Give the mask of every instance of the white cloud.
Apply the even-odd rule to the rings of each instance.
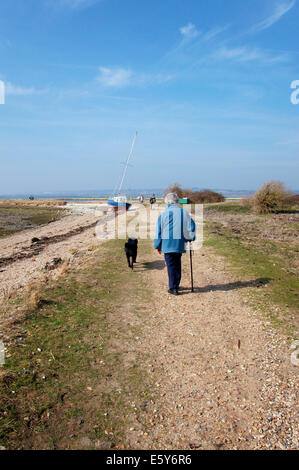
[[[68,8],[73,9],[73,10],[86,8],[93,5],[94,4],[99,2],[103,0],[46,0],[46,4],[50,6],[55,8],[64,7]]]
[[[207,41],[208,41],[215,38],[217,36],[228,29],[230,26],[231,25],[227,25],[223,27],[217,27],[213,28],[205,33],[203,37],[204,40]]]
[[[192,39],[198,36],[199,34],[199,32],[194,24],[190,23],[188,23],[188,24],[180,28],[180,32],[184,38],[188,39]]]
[[[287,55],[282,55],[272,56],[268,54],[264,51],[257,48],[250,48],[246,46],[233,48],[229,48],[225,46],[221,47],[212,54],[212,59],[223,60],[234,60],[240,62],[248,62],[259,61],[265,64],[270,64],[287,61]]]
[[[13,85],[13,84],[9,82],[5,82],[5,91],[7,95],[25,96],[42,94],[46,92],[46,90],[38,90],[32,87],[30,88],[26,88],[19,86]]]
[[[140,86],[160,85],[164,83],[166,83],[174,79],[175,76],[172,74],[161,74],[157,73],[159,74],[145,74],[135,75],[134,79],[135,85]]]
[[[120,88],[126,87],[130,85],[133,74],[131,70],[122,68],[112,68],[100,67],[99,69],[100,73],[97,80],[103,87]]]
[[[166,83],[167,82],[174,78],[173,75],[136,73],[129,69],[117,67],[116,68],[100,67],[99,70],[99,74],[97,78],[97,82],[104,88],[125,88],[131,86],[141,86],[139,87],[150,85]]]
[[[229,46],[229,39],[220,40],[219,35],[229,29],[231,25],[220,26],[214,27],[209,30],[199,32],[193,24],[189,24],[181,28],[180,31],[183,37],[178,46],[168,52],[165,56],[166,61],[171,61],[186,67],[191,64],[192,70],[199,66],[219,61],[228,61],[242,63],[251,63],[255,62],[261,65],[270,66],[268,65],[285,62],[290,59],[290,55],[286,53],[278,54],[255,47],[251,47],[246,45],[241,45]]]
[[[184,26],[179,29],[182,36],[183,36],[183,42],[182,40],[183,45],[186,40],[190,41],[198,36],[203,33],[199,31],[193,23],[188,23],[188,24]],[[227,26],[214,27],[209,30],[202,35],[201,38],[204,41],[208,41],[215,38],[217,36],[228,29],[231,25],[225,25]]]
[[[179,31],[181,35],[181,39],[177,46],[167,52],[164,58],[167,60],[171,60],[182,59],[185,53],[185,49],[192,47],[198,42],[195,40],[200,34],[195,25],[189,22],[188,24],[179,28]]]
[[[267,29],[280,20],[280,18],[290,11],[295,5],[296,4],[296,0],[286,0],[288,1],[284,1],[277,3],[273,12],[269,17],[258,23],[251,28],[251,32],[258,32]]]
[[[221,60],[239,59],[243,57],[247,54],[246,49],[245,47],[228,48],[227,46],[219,48],[214,54],[214,57]]]

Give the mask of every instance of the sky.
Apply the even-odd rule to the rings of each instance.
[[[290,189],[299,189],[299,43],[298,38],[299,0],[0,0],[0,80],[5,84],[5,104],[0,104],[0,194],[114,188],[118,181],[135,133],[139,132],[126,184],[127,188],[162,188],[179,181],[184,187],[247,189],[256,189],[268,180],[282,180]]]

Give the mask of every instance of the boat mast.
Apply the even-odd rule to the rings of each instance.
[[[118,193],[120,194],[123,184],[127,171],[129,164],[129,162],[133,153],[134,148],[136,140],[138,133],[137,131],[136,133],[133,140],[130,152],[127,159],[123,173],[119,188]]]

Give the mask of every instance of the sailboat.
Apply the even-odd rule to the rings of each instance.
[[[131,147],[130,152],[127,159],[121,179],[119,187],[117,192],[118,194],[112,198],[108,200],[108,205],[113,207],[117,209],[120,208],[125,208],[127,211],[131,206],[131,205],[128,201],[126,195],[122,195],[121,193],[123,185],[127,171],[129,164],[130,160],[132,156],[138,132],[136,132]]]

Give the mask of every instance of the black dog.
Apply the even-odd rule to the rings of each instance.
[[[128,265],[133,271],[133,266],[136,262],[138,245],[138,240],[129,238],[127,243],[125,243],[125,251],[128,263]]]

